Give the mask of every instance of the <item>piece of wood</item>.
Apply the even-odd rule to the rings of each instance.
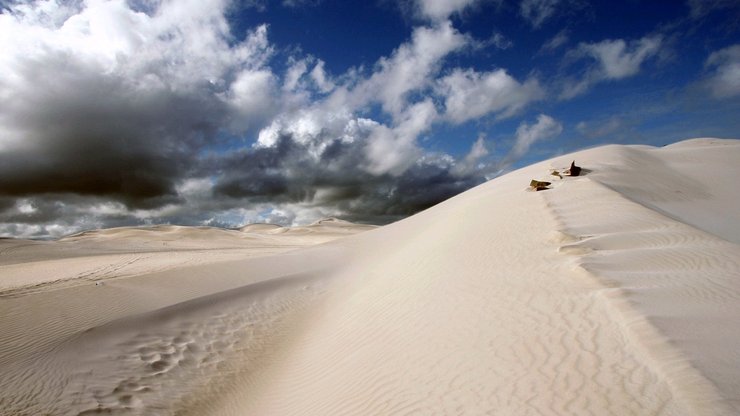
[[[529,186],[537,191],[548,189],[549,189],[548,186],[551,185],[551,182],[532,180],[531,181]]]
[[[581,167],[575,165],[575,161],[573,161],[570,167],[569,171],[569,175],[572,176],[579,176],[581,172]]]

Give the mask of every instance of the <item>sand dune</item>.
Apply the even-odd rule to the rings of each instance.
[[[335,219],[292,230],[254,224],[239,230],[102,230],[52,243],[1,243],[0,287],[5,288],[0,303],[0,414],[283,415],[454,414],[728,415],[740,413],[740,221],[740,192],[731,185],[740,174],[740,141],[697,139],[662,148],[642,146],[606,146],[552,159],[505,175],[405,220],[355,235],[353,226]],[[294,239],[289,251],[249,255],[249,249],[285,237]],[[574,159],[587,170],[585,176],[557,178],[549,170],[565,168]],[[97,266],[104,285],[67,276]],[[81,284],[47,283],[32,291],[17,291],[32,274],[38,282],[73,281]],[[172,256],[172,265],[133,259],[142,254]],[[531,179],[552,181],[551,189],[537,193],[526,188]],[[197,260],[206,253],[222,253],[205,262]],[[295,248],[339,237],[335,241],[299,249]],[[161,236],[189,234],[185,241]]]
[[[87,231],[62,238],[57,241],[40,241],[5,239],[0,240],[0,297],[44,290],[50,286],[65,286],[76,285],[190,266],[276,254],[330,241],[374,228],[368,225],[356,224],[327,218],[323,223],[300,227],[282,227],[271,224],[252,224],[235,231],[211,227],[190,227],[163,225],[144,227],[125,227]]]

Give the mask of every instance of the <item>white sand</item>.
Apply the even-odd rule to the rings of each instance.
[[[102,231],[51,243],[0,242],[0,415],[140,414],[145,415],[276,415],[461,414],[729,415],[740,413],[740,192],[734,181],[740,177],[740,141],[701,139],[657,149],[644,146],[608,146],[559,157],[498,178],[402,222],[309,248],[295,248],[358,232],[351,224],[332,221],[292,230],[253,225],[239,231],[178,229]],[[550,176],[548,168],[567,167],[573,158],[590,172],[579,178]],[[536,192],[526,189],[530,179],[552,180],[551,190]]]
[[[57,287],[84,284],[94,281],[131,276],[193,265],[226,261],[275,254],[326,242],[376,227],[349,223],[335,219],[325,219],[314,224],[300,227],[282,227],[272,224],[250,224],[238,230],[230,230],[208,227],[159,226],[143,227],[125,227],[83,232],[52,242],[6,239],[0,239],[0,295],[27,293],[44,289],[51,285]]]

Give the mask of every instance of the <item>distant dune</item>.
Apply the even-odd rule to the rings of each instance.
[[[0,415],[399,415],[403,414],[536,415],[740,415],[740,186],[740,140],[694,139],[661,148],[645,146],[606,146],[565,155],[509,173],[404,220],[378,228],[331,219],[289,229],[267,224],[249,224],[238,230],[168,226],[90,231],[51,242],[0,240]],[[572,161],[582,168],[580,177],[565,174]],[[538,192],[528,186],[532,180],[551,183]]]
[[[283,227],[272,224],[251,224],[235,230],[212,227],[194,227],[170,225],[162,225],[91,230],[64,237],[56,241],[39,241],[15,239],[0,239],[0,266],[2,273],[0,280],[0,296],[31,292],[51,287],[69,286],[172,269],[197,264],[203,264],[271,255],[331,241],[335,239],[375,228],[375,226],[358,224],[329,218],[308,226],[294,227]]]

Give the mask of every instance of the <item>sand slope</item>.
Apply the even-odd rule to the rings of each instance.
[[[561,250],[581,254],[581,266],[596,276],[605,284],[620,288],[620,294],[637,309],[632,325],[662,334],[664,338],[645,344],[660,359],[672,353],[679,362],[657,361],[662,371],[671,376],[676,386],[691,389],[694,383],[689,366],[695,367],[714,384],[722,396],[740,413],[740,346],[740,190],[735,183],[740,174],[740,145],[738,141],[698,140],[683,142],[659,149],[627,147],[609,149],[615,160],[603,161],[600,155],[589,152],[574,155],[593,167],[594,172],[583,179],[565,182],[547,197],[564,228],[580,240]]]
[[[125,227],[88,231],[62,238],[57,241],[43,241],[0,239],[0,297],[33,292],[46,289],[50,286],[58,287],[76,285],[196,265],[277,254],[303,247],[311,246],[375,228],[369,225],[355,224],[328,217],[308,226],[296,227],[283,227],[271,224],[250,224],[238,230],[230,230],[212,227],[190,227],[166,225],[143,227]]]
[[[739,239],[740,192],[726,189],[739,174],[740,141],[701,139],[657,149],[644,146],[607,146],[557,158],[500,177],[404,221],[321,245],[263,257],[233,259],[134,274],[107,280],[105,285],[56,285],[0,298],[0,414],[85,414],[272,415],[465,414],[728,415],[740,412],[740,357],[740,252]],[[589,170],[584,177],[550,177],[549,168],[567,167],[572,159]],[[526,190],[530,179],[553,180],[552,189],[540,192]],[[244,230],[263,237],[286,232],[274,227],[251,226]],[[332,221],[294,232],[305,236],[318,227],[345,227]],[[30,269],[44,262],[28,261],[8,266]],[[58,272],[47,270],[45,280]]]

